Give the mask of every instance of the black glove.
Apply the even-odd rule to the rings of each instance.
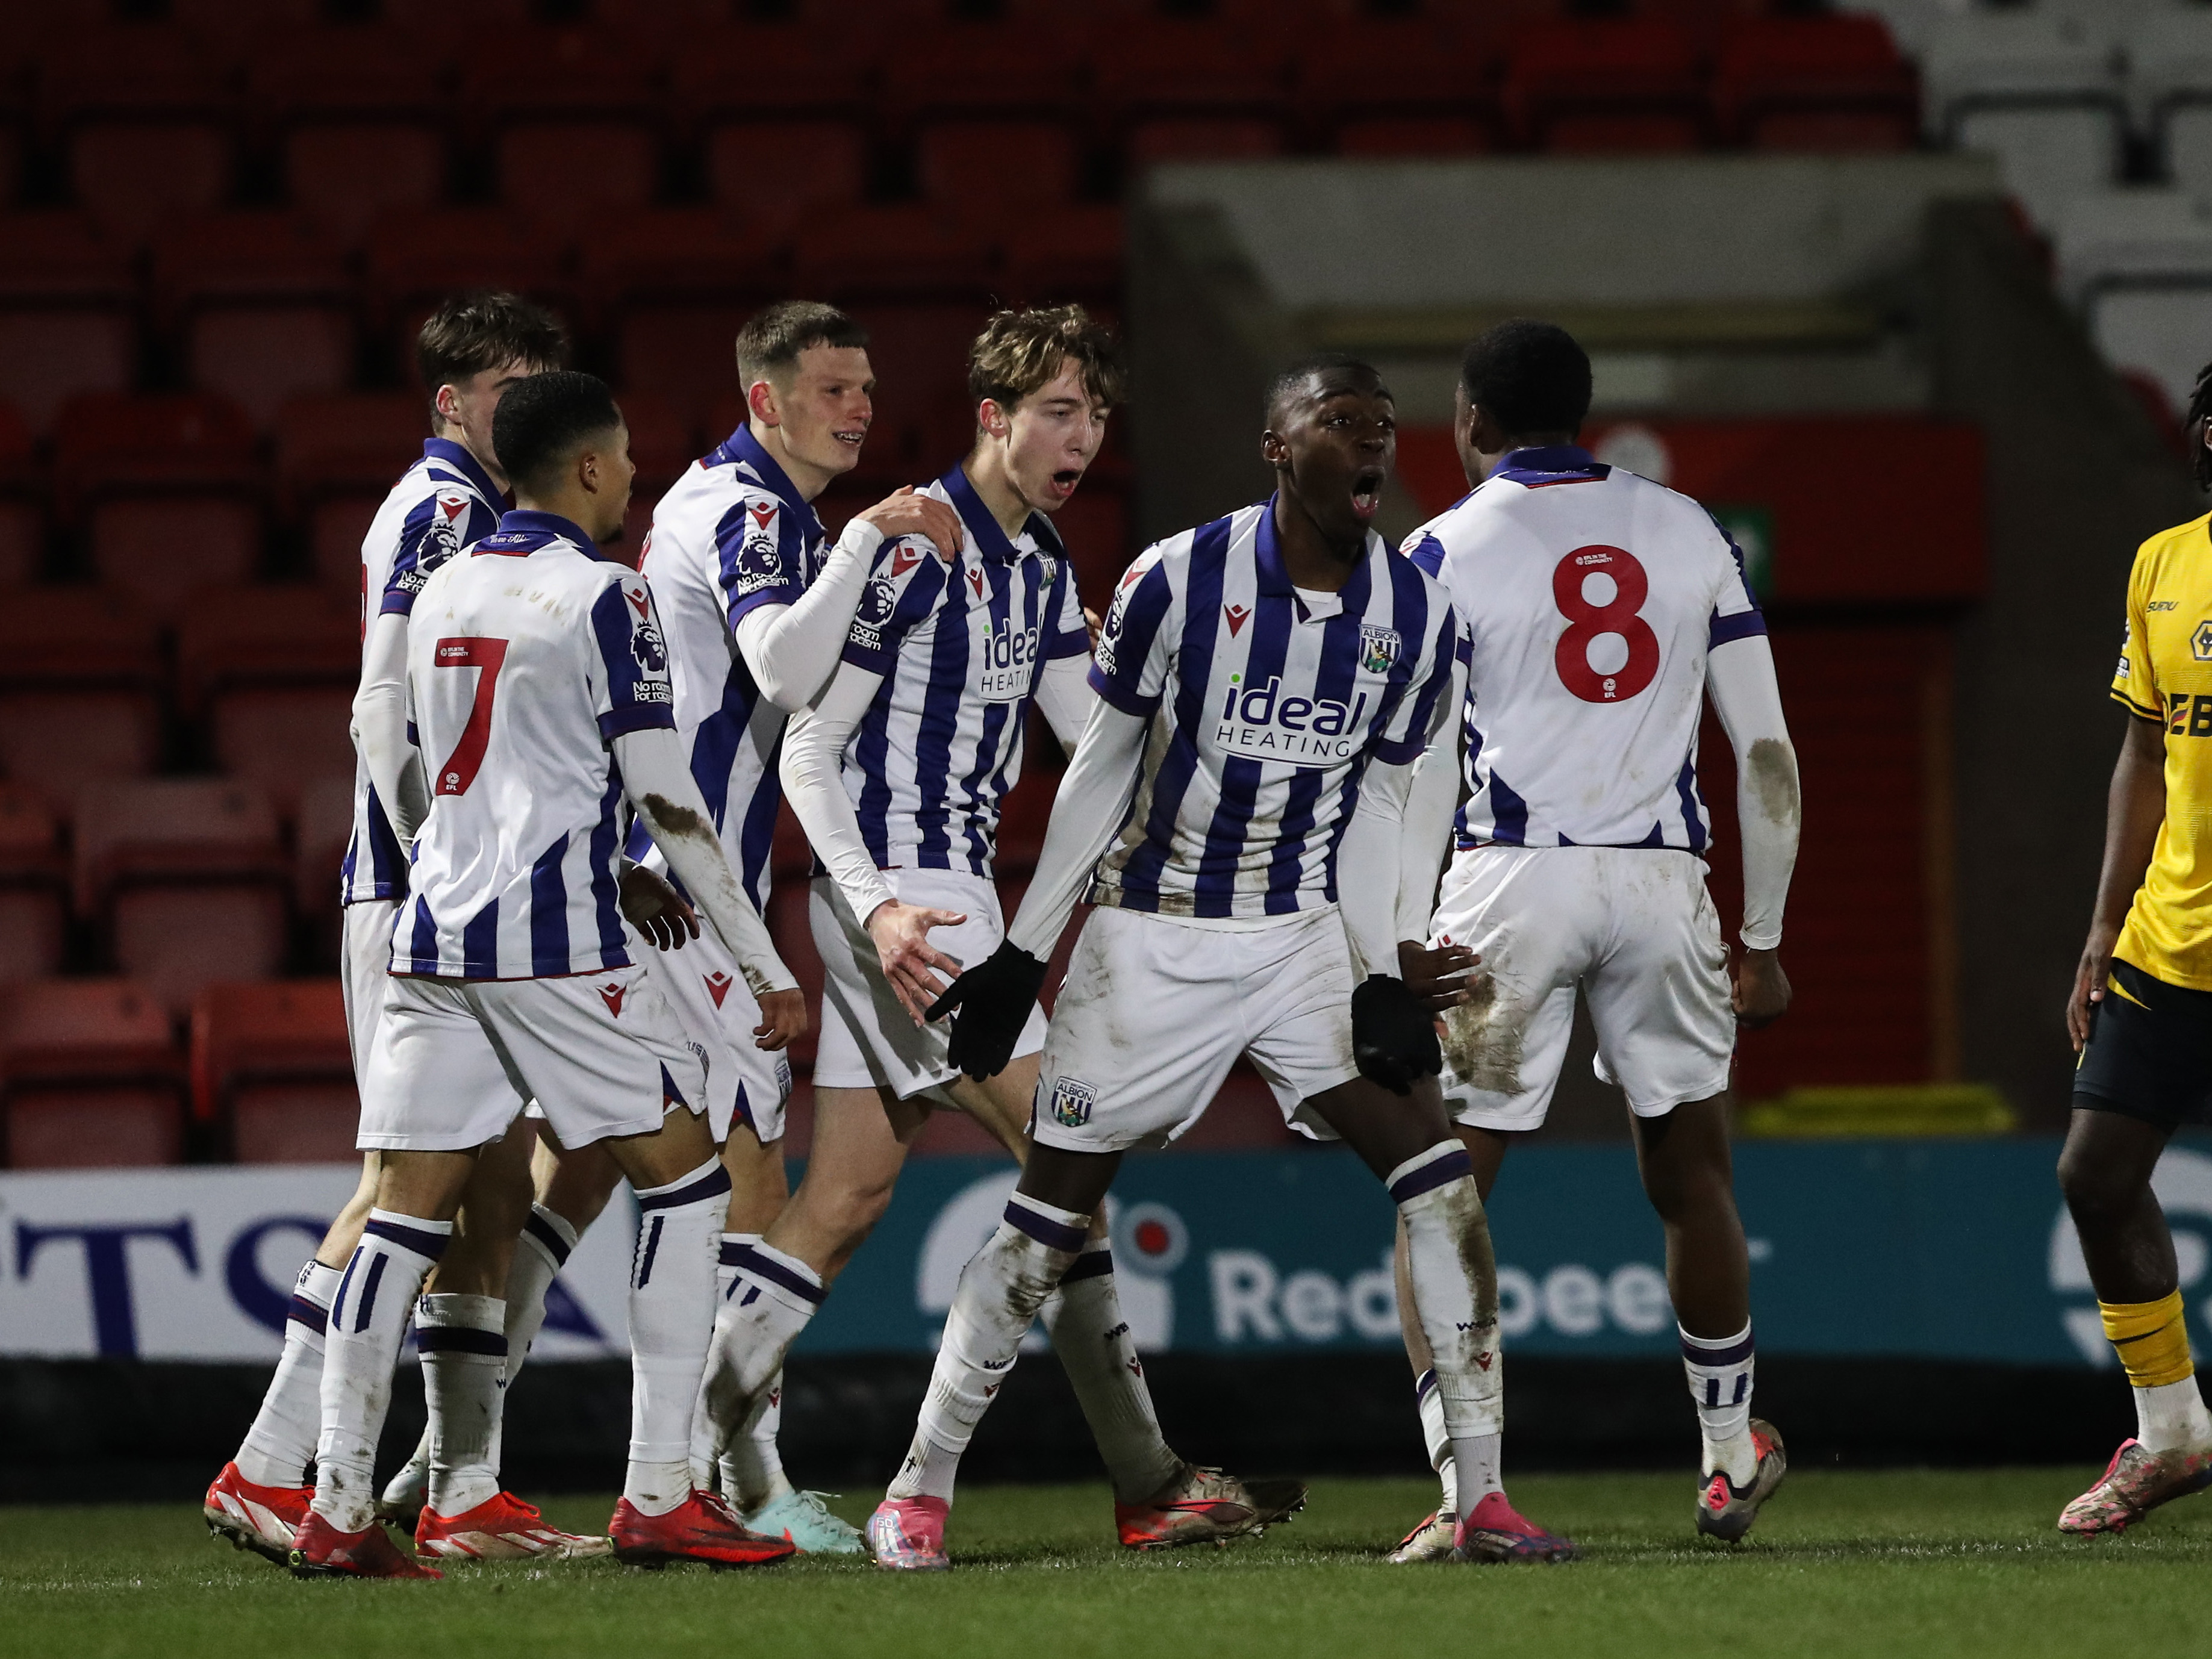
[[[1431,1015],[1401,979],[1374,974],[1355,989],[1352,1002],[1354,1057],[1360,1073],[1399,1095],[1408,1095],[1415,1080],[1441,1073],[1442,1055]]]
[[[978,1081],[1005,1071],[1048,972],[1046,964],[1007,940],[981,964],[960,975],[926,1012],[934,1021],[960,1009],[950,1036],[949,1059],[960,1070]]]

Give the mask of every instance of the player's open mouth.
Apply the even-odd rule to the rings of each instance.
[[[1379,507],[1380,494],[1383,476],[1380,469],[1364,469],[1356,474],[1352,483],[1352,502],[1355,514],[1364,520],[1371,519]]]
[[[1063,469],[1051,475],[1050,483],[1054,494],[1059,498],[1064,500],[1072,495],[1084,474],[1080,469]]]
[[[836,441],[856,449],[864,444],[866,435],[866,428],[836,431],[833,435]]]

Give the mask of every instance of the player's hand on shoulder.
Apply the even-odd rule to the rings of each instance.
[[[1777,950],[1746,950],[1741,952],[1735,971],[1732,1002],[1739,1026],[1756,1030],[1775,1022],[1788,1011],[1793,994],[1790,984],[1780,964]]]
[[[887,540],[904,537],[918,537],[928,540],[948,564],[957,557],[965,536],[957,513],[950,506],[908,485],[856,516],[876,527]]]
[[[1397,947],[1401,977],[1409,990],[1431,1013],[1441,1014],[1466,1002],[1471,994],[1471,971],[1480,963],[1481,957],[1467,946],[1447,944],[1428,949],[1413,941],[1401,941]]]
[[[927,933],[939,926],[958,926],[967,919],[960,913],[905,904],[893,898],[878,906],[866,919],[866,928],[877,945],[879,960],[895,993],[918,1025],[926,1024],[929,1006],[962,972],[962,963],[928,944]]]
[[[1048,965],[1009,941],[1003,941],[987,961],[960,975],[926,1012],[931,1020],[953,1016],[948,1051],[951,1062],[970,1077],[981,1080],[1005,1070],[1044,981]]]
[[[1362,1075],[1401,1096],[1410,1095],[1413,1085],[1423,1077],[1438,1075],[1442,1068],[1442,1052],[1432,1015],[1404,980],[1375,973],[1354,990],[1352,1004],[1354,1060]]]
[[[766,1052],[782,1049],[805,1035],[810,1024],[803,993],[797,989],[766,992],[757,999],[763,1020],[753,1029],[757,1048]]]
[[[2105,1000],[2119,928],[2100,922],[2094,924],[2081,957],[2067,1004],[2066,1020],[2072,1047],[2078,1054],[2088,1041],[2096,1006]]]
[[[629,864],[618,879],[618,898],[623,915],[658,951],[680,950],[688,940],[700,937],[701,927],[696,913],[672,885],[656,872],[640,864]]]

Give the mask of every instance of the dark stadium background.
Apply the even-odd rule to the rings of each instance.
[[[1398,386],[1407,428],[1388,527],[1402,532],[1461,490],[1444,430],[1456,344],[1493,318],[1532,310],[1575,326],[1599,359],[1593,438],[1641,471],[1650,456],[1772,556],[1765,584],[1808,815],[1786,949],[1798,1006],[1741,1050],[1738,1091],[1777,1127],[2055,1132],[2069,1065],[2058,1014],[2093,884],[2117,720],[2102,699],[2129,554],[2143,534],[2196,514],[2174,412],[2212,338],[2212,242],[2190,216],[2212,59],[2136,48],[2083,7],[1517,0],[10,0],[0,26],[0,1162],[11,1172],[349,1160],[354,1108],[336,984],[335,864],[346,837],[361,532],[426,430],[406,345],[438,296],[471,285],[515,288],[558,308],[586,367],[617,386],[641,466],[631,549],[660,489],[740,418],[728,343],[750,308],[783,295],[834,300],[868,325],[882,388],[862,465],[822,502],[829,522],[957,459],[967,439],[962,351],[991,307],[1075,299],[1126,328],[1137,390],[1061,526],[1092,605],[1143,541],[1257,495],[1257,390],[1272,362],[1317,344],[1372,352]],[[2125,1401],[2087,1369],[1917,1363],[1912,1409],[1894,1403],[1893,1361],[1775,1357],[1760,1400],[1810,1423],[1801,1455],[2100,1456]],[[64,1456],[166,1492],[218,1466],[265,1370],[20,1355],[0,1362],[0,1494]],[[1164,1412],[1228,1455],[1334,1468],[1419,1467],[1395,1357],[1340,1352],[1253,1360],[1164,1354],[1152,1368]],[[1690,1443],[1672,1362],[1519,1360],[1515,1447],[1551,1462],[1670,1460]],[[789,1456],[814,1479],[865,1480],[902,1444],[926,1360],[793,1364]],[[602,1480],[621,1454],[621,1367],[544,1366],[516,1393],[512,1455],[543,1480]],[[1607,203],[1733,203],[1743,243],[1782,247],[1806,188],[1832,191],[1838,223],[1887,206],[1898,228],[1847,257],[1807,243],[1808,279],[1711,251],[1708,292],[1668,288],[1703,233]],[[976,1453],[990,1474],[1057,1474],[1090,1458],[1058,1376],[1030,1365]],[[1296,1155],[1257,1078],[1240,1072],[1193,1146]],[[1010,911],[1037,852],[1058,758],[1040,741],[1000,848]],[[1623,1141],[1618,1100],[1589,1079],[1579,1044],[1546,1139]],[[801,841],[786,815],[771,925],[811,987]],[[1735,893],[1726,746],[1708,736],[1722,915]],[[1435,179],[1460,180],[1473,241],[1408,226]],[[1317,204],[1299,246],[1253,230],[1285,188]],[[1967,1443],[1927,1443],[1928,1401],[1975,1399]],[[921,1154],[987,1152],[981,1134],[941,1114]],[[805,1050],[791,1146],[805,1146]],[[1288,1401],[1272,1428],[1243,1400]]]

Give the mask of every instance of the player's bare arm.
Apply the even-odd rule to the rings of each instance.
[[[2136,892],[2143,881],[2166,811],[2164,732],[2160,723],[2130,714],[2109,787],[2106,841],[2092,919],[2067,1005],[2067,1026],[2073,1048],[2078,1053],[2087,1041],[2094,1007],[2105,1000],[2114,949]]]

